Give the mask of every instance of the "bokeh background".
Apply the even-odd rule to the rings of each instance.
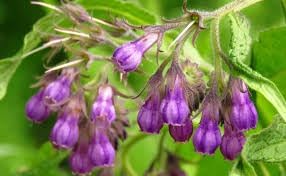
[[[36,155],[38,150],[42,144],[46,142],[49,136],[49,132],[55,119],[51,117],[46,123],[39,125],[35,125],[31,123],[26,119],[24,111],[25,103],[36,90],[28,88],[35,81],[35,77],[41,75],[44,71],[42,64],[42,58],[45,52],[41,52],[25,59],[21,66],[19,67],[10,83],[6,97],[0,101],[0,175],[3,176],[19,173],[27,169],[24,163],[28,160],[33,160],[33,155]],[[32,25],[40,18],[45,15],[45,9],[30,4],[29,0],[0,0],[0,58],[5,58],[11,56],[17,52],[23,43],[24,35],[32,29]],[[280,0],[266,0],[243,11],[251,22],[251,34],[256,42],[259,37],[259,32],[285,25],[285,18],[282,4]],[[227,175],[233,163],[225,160],[223,158],[219,152],[212,157],[203,157],[199,162],[187,167],[189,175],[196,175],[200,176],[213,175],[222,176]],[[181,12],[181,8],[182,0],[128,0],[148,9],[153,13],[161,14],[160,16],[168,18],[178,16]],[[159,139],[155,137],[151,137],[137,144],[131,154],[131,162],[135,170],[141,175],[148,166],[144,160],[151,160],[148,158],[154,154],[154,146],[153,142]],[[261,116],[260,127],[265,127],[271,122],[272,116],[275,112],[271,106],[259,95],[255,95],[258,101],[259,111]],[[209,10],[217,8],[229,1],[227,0],[191,0],[191,7],[205,10]],[[198,156],[194,154],[192,144],[183,144],[180,151],[189,158],[197,158]],[[203,55],[208,55],[205,51],[211,48],[203,44],[207,35],[203,32],[198,46]],[[279,169],[277,165],[266,164],[267,169],[268,167],[270,175],[279,175]],[[284,95],[286,94],[286,81],[282,82],[277,78],[278,86]],[[50,0],[46,2],[59,3],[54,0]],[[63,175],[71,175],[67,171]],[[150,143],[150,147],[145,145]],[[285,46],[286,43],[280,43]],[[252,64],[255,68],[255,63]]]

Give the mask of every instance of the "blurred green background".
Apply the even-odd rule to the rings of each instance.
[[[39,125],[35,125],[31,123],[26,119],[24,111],[25,104],[29,97],[34,94],[36,90],[28,88],[35,81],[35,77],[41,75],[44,70],[42,66],[42,57],[45,52],[41,52],[26,59],[19,68],[10,83],[7,94],[4,99],[0,101],[0,115],[1,119],[0,128],[0,176],[10,175],[14,173],[25,171],[29,167],[25,163],[33,158],[40,146],[48,140],[50,130],[53,124],[54,118],[50,118],[46,123]],[[22,45],[24,35],[29,32],[36,20],[40,18],[45,14],[45,10],[40,7],[31,5],[29,0],[0,0],[0,58],[6,58],[16,53]],[[282,5],[280,0],[266,0],[243,11],[250,21],[252,25],[251,30],[251,34],[256,42],[259,37],[259,32],[268,30],[272,28],[285,25],[285,18]],[[203,157],[199,162],[192,165],[184,167],[190,175],[206,176],[207,175],[222,176],[227,175],[233,163],[225,160],[218,151],[214,157]],[[152,136],[138,143],[130,153],[131,162],[135,170],[141,175],[147,167],[151,157],[155,154],[156,145],[158,141],[158,136]],[[163,17],[169,18],[178,16],[182,13],[181,8],[182,0],[128,0],[140,6],[144,7],[153,13],[159,14]],[[266,102],[262,96],[257,95],[257,104],[259,109],[261,120],[261,126],[265,127],[271,122],[272,116],[275,112],[269,103]],[[212,10],[230,1],[225,0],[191,0],[192,8],[207,10]],[[206,43],[208,42],[208,31],[202,33],[198,41],[198,48],[203,56],[208,57],[210,48]],[[188,144],[182,144],[178,147],[179,153],[188,158],[196,160],[199,156],[195,154],[191,142]],[[286,95],[286,83],[285,79],[286,73],[279,73],[279,76],[270,74],[269,77],[279,84],[278,86],[284,95]],[[279,171],[278,166],[268,164],[267,166],[271,175],[279,175]],[[262,73],[268,68],[258,69],[262,68],[260,60],[256,61],[251,64]],[[286,43],[281,42],[278,48],[284,45],[285,49]],[[281,59],[285,56],[283,51],[281,51]],[[70,172],[64,172],[63,175],[70,175]],[[48,2],[57,2],[51,0]],[[258,173],[263,173],[259,170]],[[282,77],[284,81],[281,82]]]

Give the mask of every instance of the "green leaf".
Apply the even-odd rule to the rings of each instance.
[[[245,47],[242,47],[236,46],[238,42],[234,42],[236,43],[231,43],[231,47],[229,55],[230,55],[230,59],[226,58],[229,65],[230,65],[231,69],[230,71],[235,75],[239,77],[245,81],[247,85],[258,92],[260,92],[276,109],[284,120],[286,121],[286,102],[283,96],[275,84],[270,80],[266,78],[257,72],[251,69],[250,67],[243,63],[243,61],[246,57],[245,52],[246,51]],[[237,29],[235,29],[232,24],[232,35],[231,40],[232,42],[236,41],[239,37],[236,36],[238,35],[242,35],[234,32]],[[242,39],[240,40],[244,40],[246,46],[250,48],[250,42],[246,40]],[[235,51],[241,49],[244,48],[244,50],[239,51]],[[244,45],[241,42],[240,45]]]
[[[281,48],[285,48],[286,38],[286,27],[280,27],[278,28],[274,28],[260,33],[258,41],[254,43],[253,50],[253,68],[268,78],[275,83],[280,90],[283,96],[286,97],[286,83],[284,80],[286,76],[286,59],[285,61],[286,55],[286,51]],[[270,103],[267,102],[264,97],[258,94],[256,100],[259,113],[265,123],[270,122],[272,117],[277,113]]]
[[[23,56],[30,51],[36,47],[40,44],[42,40],[41,39],[45,37],[47,33],[51,32],[55,24],[57,24],[61,22],[64,18],[60,18],[55,15],[51,14],[42,18],[33,26],[33,30],[26,35],[25,37],[23,46],[21,50],[15,55],[9,58],[1,59],[0,62],[0,100],[5,96],[9,82],[16,70],[21,63],[24,58]]]
[[[258,133],[249,137],[244,147],[243,153],[249,161],[253,161],[274,162],[279,162],[286,161],[286,124],[278,115],[272,125]]]
[[[249,56],[250,50],[250,46],[252,42],[252,40],[250,34],[250,25],[248,21],[248,20],[243,16],[239,14],[235,13],[229,15],[231,27],[231,34],[232,38],[231,38],[229,54],[231,58],[240,60],[240,61],[244,62],[247,57]]]
[[[16,175],[23,176],[37,176],[42,175],[49,176],[58,175],[56,176],[67,175],[64,172],[59,169],[59,164],[67,157],[68,153],[67,151],[59,151],[52,147],[51,143],[47,141],[41,148],[35,156],[33,164],[25,171],[18,174]]]
[[[119,16],[120,18],[124,18],[128,20],[129,22],[137,24],[153,24],[156,22],[156,18],[151,14],[147,11],[129,2],[124,2],[116,0],[94,0],[90,1],[82,0],[78,0],[77,2],[87,9],[92,15],[96,16],[100,15],[100,17],[108,17],[113,14],[113,17]]]
[[[253,166],[243,157],[240,158],[240,159],[236,161],[236,162],[233,166],[232,170],[230,171],[229,176],[255,176],[257,175],[255,171]]]

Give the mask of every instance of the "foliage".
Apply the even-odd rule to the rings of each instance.
[[[285,1],[276,0],[272,2],[264,2],[248,8],[240,13],[231,13],[227,18],[227,24],[222,23],[220,28],[229,30],[229,51],[225,59],[230,68],[229,72],[243,79],[253,91],[255,96],[255,103],[258,107],[260,118],[260,126],[268,127],[262,130],[258,129],[255,134],[248,134],[246,144],[241,157],[233,163],[223,160],[218,151],[215,157],[202,157],[195,152],[191,144],[174,144],[170,138],[166,137],[164,148],[183,158],[182,168],[190,175],[205,175],[212,172],[221,175],[241,176],[246,175],[259,175],[258,162],[268,162],[280,164],[281,168],[285,163],[286,135],[286,102],[285,61],[286,53],[284,49],[286,42],[286,32],[285,21],[281,23],[286,17],[281,16],[283,9],[285,14]],[[33,29],[23,37],[24,33],[20,34],[24,41],[20,50],[12,57],[6,57],[0,60],[0,100],[0,111],[3,118],[8,118],[9,125],[17,124],[18,116],[9,117],[11,102],[15,103],[15,111],[23,115],[23,102],[27,100],[32,92],[21,92],[21,87],[29,87],[28,82],[31,83],[35,74],[42,72],[39,62],[27,61],[34,58],[30,55],[34,49],[49,41],[51,33],[56,36],[55,27],[64,27],[73,28],[71,24],[64,15],[59,15],[49,9],[41,19],[38,13],[39,20],[33,25]],[[23,176],[47,175],[57,175],[61,176],[70,175],[66,162],[68,153],[54,150],[49,143],[44,144],[39,150],[36,146],[46,140],[49,132],[50,125],[42,125],[48,130],[43,130],[43,136],[37,135],[31,136],[38,128],[29,126],[27,122],[19,121],[20,132],[13,138],[0,141],[0,168],[7,170],[7,174]],[[95,17],[108,21],[112,21],[116,18],[122,18],[135,25],[161,24],[160,17],[172,17],[181,15],[181,4],[176,1],[167,1],[159,0],[155,2],[151,0],[142,1],[100,0],[89,1],[85,0],[77,0],[87,11]],[[120,163],[121,159],[125,157],[137,175],[143,175],[156,155],[159,142],[161,136],[145,136],[129,150],[118,153],[119,166],[115,170],[119,176],[124,163]],[[153,73],[157,67],[154,52],[150,52],[140,69],[146,71],[139,81],[137,76],[143,73],[133,73],[129,75],[128,80],[129,86],[128,91],[120,80],[120,75],[110,71],[109,76],[111,83],[122,92],[135,94],[140,91],[147,81],[147,77]],[[208,74],[213,70],[211,59],[212,52],[204,48],[210,48],[209,32],[208,28],[199,35],[195,48],[189,40],[184,49],[184,55],[194,57],[194,61],[198,63],[202,70]],[[102,68],[99,62],[94,62],[86,74],[90,76],[100,77],[99,73]],[[193,2],[195,7],[204,8],[217,8],[219,3],[210,1],[206,3],[198,0]],[[160,55],[160,61],[167,56],[168,51],[167,47],[176,36],[171,33],[167,33],[168,38],[163,43],[163,49],[167,52]],[[2,151],[8,155],[1,155],[1,146],[10,142],[15,148],[15,155],[11,156],[6,148]],[[112,48],[96,48],[89,49],[93,53],[101,52],[101,55],[112,55]],[[271,12],[264,18],[256,15],[264,11],[273,12],[275,20],[271,21]],[[26,85],[21,82],[24,71],[30,77]],[[134,125],[127,131],[131,134],[138,134],[138,127]],[[270,173],[277,173],[279,169],[277,165],[268,167]],[[16,142],[28,137],[24,148]],[[4,131],[5,122],[0,127],[0,132],[6,135],[8,130]],[[135,121],[136,113],[129,114],[131,123]],[[16,103],[19,95],[23,99],[22,103]],[[35,55],[40,58],[44,56],[45,52]],[[135,110],[138,106],[128,102]],[[279,117],[272,119],[275,113],[279,113]],[[130,143],[127,141],[122,144],[122,148]],[[124,38],[119,44],[129,41]],[[56,1],[48,0],[47,3],[56,3]],[[121,156],[123,152],[127,152],[126,156]],[[181,29],[175,31],[174,34],[179,33]],[[26,131],[22,136],[21,130]],[[36,73],[26,71],[30,69]],[[12,90],[12,86],[18,87]],[[4,101],[9,102],[8,106]],[[281,9],[272,8],[274,6]],[[257,40],[254,36],[259,36]],[[134,137],[130,135],[130,140]],[[6,159],[8,163],[3,163]],[[88,82],[93,80],[84,80]]]

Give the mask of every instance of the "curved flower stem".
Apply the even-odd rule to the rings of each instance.
[[[218,85],[217,84],[218,88],[217,86],[218,89],[221,84],[223,86],[222,66],[221,57],[220,59],[220,54],[219,54],[221,49],[220,46],[220,36],[219,30],[220,18],[218,17],[213,20],[211,24],[211,38],[213,50],[214,63],[215,69],[215,74],[214,72],[215,79]]]
[[[71,39],[71,37],[67,37],[65,38],[55,39],[43,44],[43,45],[29,52],[22,55],[21,58],[22,59],[23,59],[33,54],[43,50],[52,46],[56,45],[60,43],[63,43]]]
[[[213,12],[207,13],[207,17],[210,18],[216,18],[221,17],[231,12],[236,12],[241,10],[258,2],[262,1],[264,0],[235,0],[225,5],[214,11]]]
[[[258,164],[262,172],[263,176],[270,176],[270,174],[268,170],[264,164],[265,163],[259,162]]]
[[[127,176],[137,176],[137,174],[132,167],[128,159],[128,153],[133,146],[139,141],[144,139],[150,135],[142,134],[144,133],[139,133],[139,134],[133,137],[122,147],[122,151],[121,155],[122,159],[122,168],[125,172],[126,171]]]
[[[167,129],[165,128],[161,131],[163,131],[161,136],[160,138],[159,145],[157,151],[157,153],[155,157],[152,161],[148,169],[145,173],[144,175],[146,175],[151,172],[152,172],[154,167],[156,163],[156,162],[160,161],[160,160],[162,157],[164,150],[165,152],[164,147],[164,143],[167,132]]]
[[[191,21],[186,27],[176,38],[173,42],[169,45],[168,50],[176,43],[179,41],[180,41],[180,40],[191,27],[195,22],[196,21]]]

